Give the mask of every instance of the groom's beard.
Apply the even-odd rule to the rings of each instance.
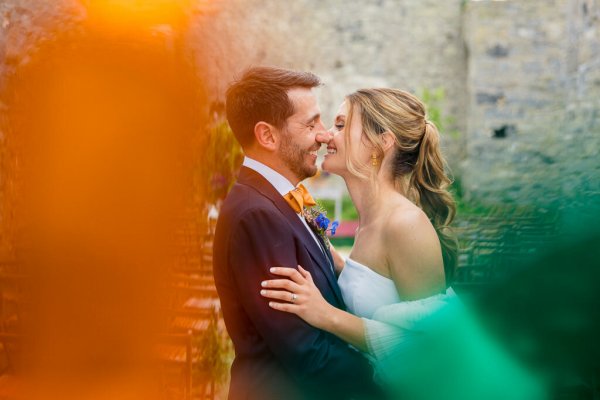
[[[303,149],[297,144],[293,142],[290,134],[288,133],[282,135],[282,141],[280,149],[280,157],[287,167],[297,176],[300,181],[313,176],[317,173],[317,164],[309,163],[306,159],[310,151],[319,150],[314,148],[307,149]]]

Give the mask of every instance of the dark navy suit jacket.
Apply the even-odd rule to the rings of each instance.
[[[373,371],[365,358],[337,337],[311,326],[295,315],[275,310],[268,306],[268,300],[260,296],[261,281],[276,277],[269,272],[270,266],[295,267],[301,265],[310,272],[316,285],[329,303],[341,309],[345,307],[336,278],[330,266],[333,262],[330,252],[321,250],[297,215],[270,183],[261,174],[242,166],[238,180],[223,204],[217,225],[214,247],[214,276],[227,329],[235,348],[236,355],[232,366],[229,399],[283,400],[294,399],[357,399],[378,397],[378,389],[372,380]]]

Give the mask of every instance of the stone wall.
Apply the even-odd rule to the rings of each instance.
[[[468,108],[467,153],[461,169],[464,189],[468,195],[494,203],[503,202],[546,202],[561,198],[570,201],[586,193],[598,192],[600,133],[600,49],[599,45],[600,7],[597,2],[581,0],[541,0],[519,1],[470,1],[465,10],[465,37],[468,48],[468,76],[466,84],[469,94]]]
[[[255,64],[272,64],[313,71],[323,78],[325,85],[319,92],[325,120],[330,121],[344,95],[359,87],[372,86],[400,87],[421,94],[424,89],[445,89],[442,113],[451,119],[443,133],[447,157],[468,196],[492,202],[526,202],[543,194],[558,196],[597,192],[600,173],[598,159],[600,132],[600,5],[597,0],[509,0],[505,1],[421,0],[294,0],[187,0],[190,4],[185,40],[187,50],[202,72],[214,99],[221,100],[227,84],[245,67]],[[0,76],[8,72],[16,62],[26,61],[27,48],[59,29],[68,29],[85,17],[85,11],[76,0],[2,0],[0,4]],[[451,131],[461,132],[458,136],[449,135]]]
[[[567,194],[584,195],[596,202],[596,206],[600,205],[600,2],[591,0],[579,0],[570,3],[568,13],[568,23],[569,41],[567,50],[568,54],[568,64],[567,107],[565,117],[560,128],[564,135],[561,147],[565,149],[567,157],[563,157],[565,168],[568,174],[561,182],[562,191]]]
[[[27,62],[28,54],[42,41],[51,39],[53,34],[75,27],[85,16],[85,9],[75,0],[1,0],[0,5],[0,78],[10,71],[15,65]]]
[[[323,78],[325,84],[320,93],[321,106],[326,120],[329,124],[345,94],[362,87],[386,86],[402,88],[419,94],[425,89],[444,88],[445,100],[442,105],[444,114],[453,119],[447,130],[465,130],[465,105],[466,54],[461,32],[461,0],[331,0],[327,1],[311,0],[282,1],[276,0],[219,0],[217,11],[203,12],[203,5],[196,7],[196,15],[190,34],[190,45],[208,43],[208,50],[195,52],[199,64],[210,67],[211,75],[219,78],[212,80],[212,91],[222,98],[225,87],[237,73],[252,64],[271,64],[313,71]],[[446,145],[451,162],[459,159],[461,147],[447,135]]]

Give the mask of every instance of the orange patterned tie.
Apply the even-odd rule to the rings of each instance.
[[[285,195],[283,197],[296,213],[300,213],[304,207],[311,207],[317,204],[316,203],[313,198],[305,187],[301,183],[300,185]]]

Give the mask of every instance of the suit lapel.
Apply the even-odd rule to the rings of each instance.
[[[344,304],[342,296],[336,279],[332,270],[333,262],[330,252],[325,247],[320,235],[316,234],[317,238],[323,246],[324,251],[321,250],[295,212],[287,203],[283,197],[276,190],[264,177],[252,169],[242,166],[238,178],[238,183],[252,187],[264,196],[271,200],[281,213],[289,220],[294,231],[301,238],[304,245],[315,262],[325,275],[340,304]]]

